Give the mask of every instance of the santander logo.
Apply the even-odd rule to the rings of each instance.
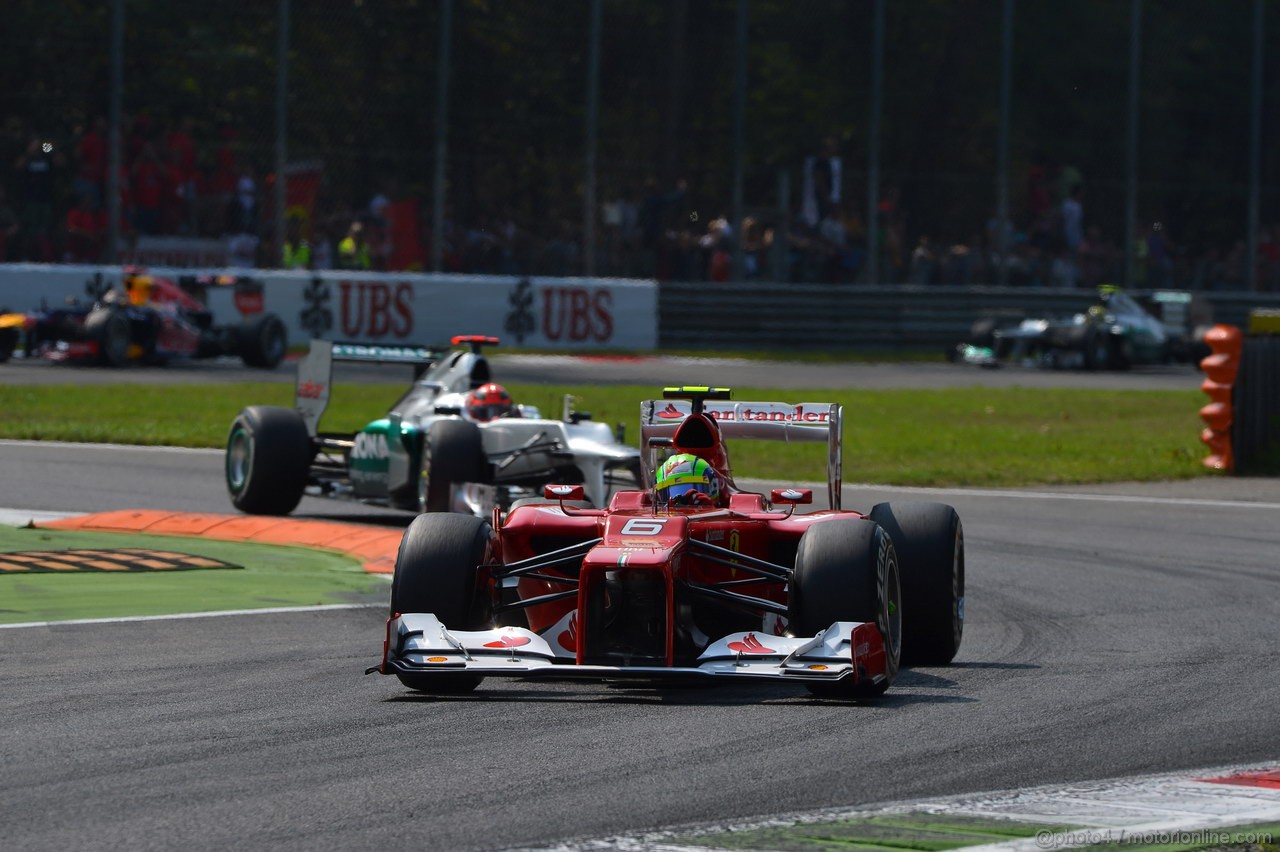
[[[567,651],[576,653],[577,649],[577,640],[576,635],[577,621],[576,610],[570,621],[567,629],[561,632],[557,638],[558,644]]]
[[[527,637],[510,635],[505,635],[498,640],[484,643],[483,647],[500,649],[505,648],[513,648],[523,646],[529,644],[531,640]]]
[[[656,417],[667,419],[680,419],[685,417],[685,414],[677,409],[672,403],[668,403],[666,408],[656,413]]]
[[[739,653],[750,654],[773,654],[777,652],[763,645],[756,637],[755,633],[748,633],[742,640],[738,641],[730,642],[727,647],[731,650]]]

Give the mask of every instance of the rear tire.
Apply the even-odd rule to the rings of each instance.
[[[246,366],[273,370],[283,359],[287,351],[287,331],[282,321],[275,314],[265,313],[247,321],[241,326],[239,339],[240,355]]]
[[[491,610],[481,598],[478,580],[478,566],[490,560],[492,531],[488,523],[478,518],[459,514],[430,514],[416,517],[403,536],[396,560],[391,592],[391,613],[432,613],[448,628],[459,630],[486,629],[492,622]],[[435,694],[462,694],[474,690],[484,678],[478,676],[454,674],[396,673],[404,686],[417,691]]]
[[[452,487],[458,483],[487,481],[488,463],[483,447],[482,435],[477,425],[459,418],[439,419],[430,425],[424,438],[418,486],[419,512],[448,512],[451,508]]]
[[[1110,345],[1109,364],[1110,370],[1123,371],[1131,369],[1134,359],[1133,345],[1127,337],[1120,335],[1111,335],[1109,341]]]
[[[0,330],[0,364],[9,361],[16,349],[19,338],[18,330],[15,328],[4,328]]]
[[[902,625],[898,563],[893,541],[883,529],[869,520],[841,519],[815,523],[804,532],[798,546],[788,605],[790,630],[797,636],[813,636],[838,621],[875,623],[879,629],[886,649],[886,678],[878,684],[841,682],[806,684],[812,694],[827,697],[873,697],[884,693],[896,678],[902,642]]]
[[[131,335],[129,319],[121,311],[108,307],[96,307],[89,313],[84,322],[83,331],[86,338],[97,343],[99,347],[98,358],[103,364],[114,367],[121,367],[127,365]]]
[[[868,515],[893,538],[901,570],[902,602],[905,613],[902,648],[902,665],[947,665],[953,660],[961,644],[964,620],[964,541],[961,521],[952,506],[938,503],[911,502],[876,504]]]
[[[225,477],[231,500],[238,509],[251,514],[284,515],[296,508],[306,486],[314,451],[310,436],[301,415],[291,409],[268,406],[253,406],[243,409],[233,422],[229,433],[225,463]]]
[[[1084,334],[1083,343],[1083,360],[1085,369],[1095,371],[1108,369],[1111,365],[1112,351],[1110,335],[1096,328],[1088,328]]]

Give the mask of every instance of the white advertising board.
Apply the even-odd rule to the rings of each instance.
[[[209,285],[207,303],[219,324],[235,322],[240,316],[263,310],[277,314],[286,323],[292,344],[314,338],[380,343],[429,345],[443,343],[456,334],[492,335],[513,347],[577,350],[621,349],[646,350],[657,348],[658,294],[656,282],[618,279],[552,278],[391,273],[324,272],[151,267],[147,273],[176,280],[187,276],[232,282],[239,278],[261,285],[261,298],[246,299],[231,283]],[[91,300],[105,287],[120,287],[121,267],[0,264],[0,308],[23,312],[64,303],[69,299]]]

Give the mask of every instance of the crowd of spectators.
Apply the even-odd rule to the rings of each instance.
[[[0,175],[0,260],[38,262],[96,262],[102,260],[107,233],[109,150],[107,119],[101,115],[73,129],[67,140],[47,135],[11,116],[0,131],[0,149],[7,155],[8,175]],[[200,147],[191,116],[162,124],[143,114],[125,117],[121,137],[121,165],[117,176],[123,237],[170,235],[222,238],[234,236],[240,226],[257,228],[258,222],[238,215],[232,203],[254,192],[253,180],[238,161],[235,129],[223,128],[212,143]]]
[[[740,242],[745,279],[838,284],[867,283],[870,252],[876,251],[880,281],[945,286],[1006,282],[1015,286],[1077,287],[1124,281],[1125,249],[1088,218],[1088,189],[1078,169],[1036,163],[1029,168],[1019,212],[1008,221],[991,220],[943,239],[928,233],[907,234],[910,221],[899,186],[887,187],[870,228],[853,201],[836,140],[827,138],[801,164],[801,193],[794,210],[753,209],[737,234],[722,203],[698,199],[685,179],[663,184],[656,176],[619,188],[601,205],[595,261],[597,275],[725,282],[733,278],[733,251]],[[381,179],[367,201],[340,205],[323,195],[307,216],[290,215],[284,240],[275,240],[262,181],[241,158],[238,130],[230,126],[202,136],[190,116],[162,123],[140,113],[124,119],[119,176],[122,238],[128,245],[140,237],[175,236],[222,240],[230,265],[383,270],[425,268],[437,237],[446,272],[578,276],[584,267],[581,214],[573,209],[552,210],[524,225],[509,205],[495,204],[490,212],[462,223],[449,206],[438,233],[415,200],[407,206],[393,179]],[[0,178],[0,261],[96,262],[103,261],[107,235],[108,140],[106,118],[100,116],[75,129],[66,143],[35,131],[12,117],[0,130],[0,150],[11,167]],[[1280,290],[1280,225],[1262,228],[1251,280],[1243,238],[1227,249],[1210,246],[1198,251],[1178,241],[1158,219],[1145,227],[1134,244],[1134,279],[1140,287],[1209,290]]]

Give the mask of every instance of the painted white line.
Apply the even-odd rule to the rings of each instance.
[[[0,447],[6,446],[40,448],[41,447],[83,449],[103,449],[115,452],[123,451],[154,452],[206,455],[223,455],[226,450],[218,448],[199,448],[158,445],[49,441],[17,439],[0,439]]]
[[[90,625],[196,619],[235,616],[281,614],[375,608],[385,608],[385,603],[364,603],[362,604],[343,604],[249,609],[111,618],[81,619],[4,624],[0,624],[0,629],[12,629],[80,625]]]

